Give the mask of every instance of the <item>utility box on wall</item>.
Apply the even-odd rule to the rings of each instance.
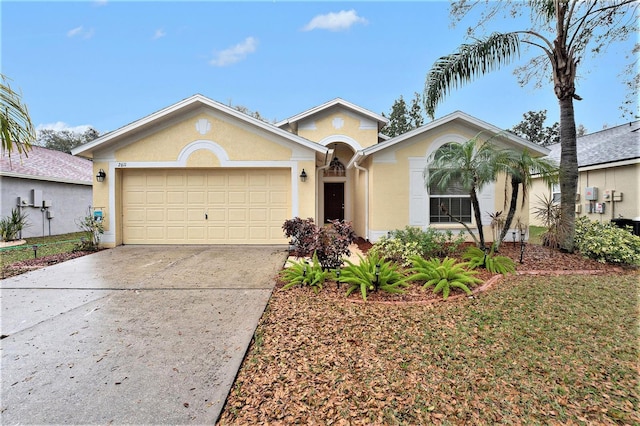
[[[598,199],[598,188],[596,187],[586,187],[585,190],[585,200],[590,201],[597,201]]]

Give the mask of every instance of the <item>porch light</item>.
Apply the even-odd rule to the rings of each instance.
[[[96,176],[96,180],[99,182],[103,182],[105,180],[106,174],[104,170],[102,169],[100,169]]]
[[[299,177],[302,182],[305,182],[307,178],[307,174],[305,170],[303,169]]]

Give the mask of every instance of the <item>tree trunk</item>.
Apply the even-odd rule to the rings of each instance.
[[[560,131],[561,147],[560,170],[561,210],[560,230],[561,248],[570,253],[574,252],[575,228],[575,196],[578,191],[578,161],[577,157],[575,117],[572,97],[567,97],[559,100],[560,108]]]
[[[477,196],[475,189],[471,189],[470,196],[473,210],[479,235],[480,245],[479,249],[480,247],[483,251],[485,248],[485,242],[482,222],[481,218],[481,214],[479,202]]]
[[[511,177],[511,197],[509,209],[503,228],[497,241],[494,242],[495,250],[498,251],[500,246],[506,235],[510,227],[516,212],[517,206],[517,200],[519,192],[519,181]]]

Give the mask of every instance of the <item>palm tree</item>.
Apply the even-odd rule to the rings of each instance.
[[[452,142],[440,148],[431,155],[424,176],[428,176],[426,184],[429,191],[434,187],[444,191],[452,186],[458,185],[469,193],[472,208],[478,231],[479,241],[475,238],[474,234],[469,232],[481,249],[485,249],[485,242],[479,202],[477,194],[486,184],[495,180],[496,174],[495,161],[498,151],[487,141],[479,142],[479,135],[461,144]],[[462,224],[469,230],[464,222],[458,221]]]
[[[498,158],[496,166],[500,171],[505,173],[505,178],[510,181],[511,193],[509,208],[502,231],[498,239],[494,242],[496,251],[498,250],[510,227],[514,217],[517,206],[517,199],[519,195],[519,190],[522,186],[522,199],[521,208],[524,208],[528,189],[531,188],[533,182],[532,175],[540,175],[544,183],[550,185],[557,182],[557,166],[553,161],[546,158],[540,158],[532,157],[527,149],[520,153],[510,150],[504,150]],[[505,206],[507,201],[507,185],[505,181]]]
[[[10,159],[11,153],[14,149],[20,154],[26,154],[31,149],[31,145],[35,140],[35,131],[29,115],[27,107],[21,100],[20,95],[11,88],[6,77],[0,74],[2,82],[0,84],[0,127],[1,147],[2,153],[7,152]]]
[[[625,23],[624,13],[637,7],[637,0],[622,0],[603,2],[596,0],[532,0],[527,3],[531,9],[532,23],[531,29],[506,33],[494,33],[486,38],[476,40],[473,44],[462,44],[457,53],[438,59],[427,74],[425,86],[425,108],[428,115],[433,119],[436,106],[450,90],[477,77],[506,65],[519,56],[521,43],[542,50],[542,55],[532,61],[533,69],[544,70],[550,66],[554,92],[559,102],[561,151],[560,174],[562,221],[568,231],[561,247],[567,251],[573,252],[575,231],[575,195],[577,191],[578,171],[575,118],[573,101],[582,99],[576,92],[577,65],[593,40],[590,51],[597,52],[604,48],[608,42],[624,39],[637,30],[633,16]],[[509,2],[496,2],[493,10],[506,6]],[[514,9],[522,11],[522,5],[516,4]],[[461,15],[470,8],[460,7]],[[551,37],[542,35],[547,29]],[[482,16],[495,16],[494,12]]]

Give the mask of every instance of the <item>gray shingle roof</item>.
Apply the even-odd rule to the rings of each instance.
[[[83,158],[73,156],[63,152],[52,150],[37,146],[33,146],[32,150],[28,152],[28,156],[13,154],[10,161],[7,154],[0,155],[0,175],[9,176],[14,176],[26,178],[32,176],[37,179],[57,181],[66,181],[85,182],[92,183],[93,171],[93,166],[91,161]]]
[[[640,121],[633,122],[596,132],[577,138],[577,145],[578,163],[579,167],[583,167],[616,162],[640,158]],[[551,151],[548,157],[555,160],[559,163],[560,159],[561,148],[560,143],[546,146]]]

